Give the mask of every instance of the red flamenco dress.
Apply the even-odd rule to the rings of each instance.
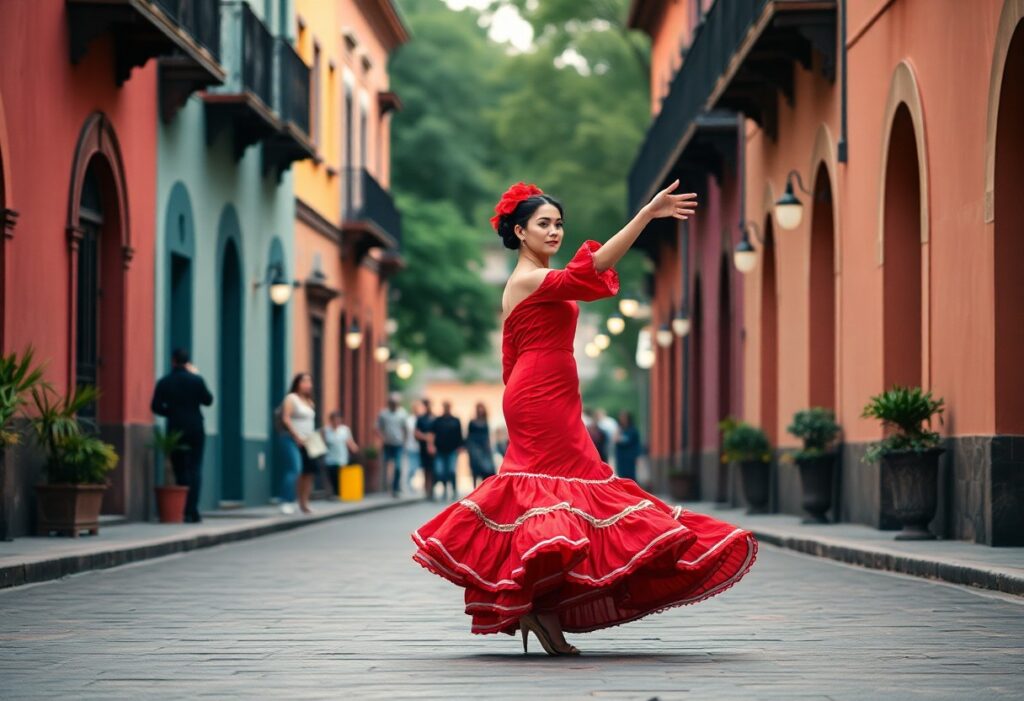
[[[516,633],[518,618],[534,609],[557,612],[565,632],[586,632],[624,623],[673,607],[697,602],[723,592],[746,574],[756,558],[757,542],[751,533],[707,516],[668,505],[640,488],[634,481],[616,477],[610,466],[602,461],[584,426],[573,342],[579,309],[575,300],[590,301],[618,293],[618,275],[613,269],[597,272],[592,254],[601,244],[587,240],[564,270],[550,270],[538,288],[514,308],[503,324],[504,412],[510,443],[499,474],[486,480],[468,496],[449,506],[411,535],[418,547],[414,559],[425,568],[465,588],[465,612],[472,617],[472,633]]]

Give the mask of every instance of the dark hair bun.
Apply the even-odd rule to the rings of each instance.
[[[520,248],[521,242],[519,238],[515,235],[515,224],[511,215],[501,217],[498,228],[497,234],[502,240],[504,246],[509,249],[516,250]]]

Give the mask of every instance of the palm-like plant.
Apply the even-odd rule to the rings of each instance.
[[[940,441],[939,433],[931,430],[931,420],[937,416],[941,424],[945,400],[933,398],[932,393],[923,391],[920,387],[906,387],[895,385],[889,390],[872,397],[863,410],[862,417],[878,419],[892,433],[870,447],[863,459],[869,462],[878,460],[883,454],[893,452],[922,452],[937,447]]]
[[[0,450],[20,442],[20,435],[10,428],[12,421],[26,402],[26,395],[42,384],[43,368],[34,362],[34,349],[30,346],[21,354],[14,352],[0,355]]]
[[[824,455],[838,435],[840,430],[833,411],[818,406],[795,412],[791,425],[786,428],[788,432],[803,441],[803,448],[795,453],[794,457],[799,460],[813,458]]]
[[[154,429],[153,438],[149,446],[156,451],[158,459],[162,456],[165,461],[169,460],[171,454],[177,451],[187,451],[189,447],[183,444],[184,434],[180,431],[165,431],[158,427]],[[172,470],[165,464],[164,475],[164,486],[175,486],[175,482],[172,475]]]
[[[37,441],[46,453],[48,477],[51,483],[76,482],[76,475],[83,471],[93,474],[92,470],[82,468],[84,463],[109,464],[109,457],[101,446],[108,445],[93,436],[83,435],[81,423],[77,416],[80,411],[98,399],[98,391],[92,386],[79,386],[69,395],[61,396],[49,385],[41,385],[32,389],[31,394],[35,411],[30,420]],[[113,460],[116,466],[116,453]]]

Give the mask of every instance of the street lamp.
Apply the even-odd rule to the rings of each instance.
[[[668,323],[662,323],[656,334],[656,341],[659,347],[665,348],[670,347],[674,339],[674,334]]]
[[[585,347],[585,352],[588,357],[593,358],[597,358],[601,353],[601,349],[593,342],[588,342]]]
[[[347,347],[352,350],[358,349],[362,343],[363,335],[357,320],[354,319],[351,324],[345,335],[345,342]]]
[[[403,358],[398,361],[395,372],[400,379],[407,380],[413,375],[413,366],[407,359]]]
[[[619,310],[624,317],[633,318],[639,310],[640,304],[637,298],[628,294],[619,300]]]
[[[268,266],[264,280],[256,282],[253,287],[257,288],[264,286],[268,286],[269,297],[274,304],[280,306],[286,304],[290,299],[294,288],[299,287],[301,283],[295,280],[290,281],[285,277],[282,264],[278,261]]]
[[[651,340],[651,332],[649,327],[644,327],[638,332],[637,346],[635,358],[637,366],[641,369],[648,370],[652,367],[655,361],[655,355]]]
[[[620,313],[615,312],[607,319],[606,324],[609,332],[614,335],[619,335],[625,330],[625,319]]]
[[[382,342],[374,349],[374,357],[377,362],[386,363],[391,356],[391,351],[389,347],[386,343]]]
[[[748,237],[748,230],[752,230],[759,243],[763,244],[763,240],[757,227],[753,222],[748,222],[740,225],[742,236],[740,242],[736,245],[733,255],[734,264],[738,271],[743,274],[749,273],[756,267],[757,261],[757,252],[752,246]]]
[[[671,324],[672,332],[678,337],[684,337],[689,333],[690,327],[690,321],[684,309],[680,308],[672,320]]]
[[[599,333],[594,336],[593,343],[602,351],[606,349],[610,346],[610,338],[607,334]]]
[[[787,183],[784,193],[775,204],[775,214],[778,225],[783,229],[792,230],[800,226],[803,213],[803,203],[794,195],[793,184],[794,176],[801,191],[808,195],[812,194],[805,187],[798,171],[792,170],[787,176]]]

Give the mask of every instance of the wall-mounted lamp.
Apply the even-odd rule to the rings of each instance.
[[[599,333],[594,336],[593,342],[599,349],[603,351],[609,347],[611,342],[610,338],[607,334]]]
[[[638,299],[635,295],[627,295],[619,299],[619,310],[622,316],[630,318],[634,317],[640,309],[640,303]]]
[[[803,203],[794,195],[793,184],[794,177],[801,191],[808,195],[812,194],[805,187],[798,171],[792,169],[787,176],[787,183],[784,193],[775,204],[775,214],[778,225],[784,230],[793,230],[800,226],[803,213]]]
[[[283,266],[279,261],[268,266],[264,280],[255,282],[254,289],[264,286],[268,287],[270,300],[276,305],[280,306],[285,304],[290,300],[293,290],[302,284],[296,280],[288,280],[284,273]]]
[[[651,333],[649,327],[645,327],[638,332],[637,347],[635,357],[636,363],[639,368],[645,370],[649,370],[654,364],[656,359],[654,350],[651,343]]]
[[[619,312],[614,313],[607,319],[606,324],[609,332],[614,335],[619,335],[625,330],[625,319]]]
[[[752,222],[747,222],[741,225],[742,238],[736,246],[733,254],[734,264],[738,271],[743,274],[749,273],[756,267],[757,261],[757,251],[752,246],[748,237],[748,231],[753,231],[755,237],[759,243],[763,245],[763,240],[756,224]]]
[[[664,348],[671,346],[674,340],[675,336],[669,324],[667,323],[662,323],[656,333],[656,341],[658,346]]]
[[[385,363],[391,358],[391,351],[388,345],[382,342],[374,349],[374,357],[377,362]]]
[[[348,348],[352,350],[358,349],[362,342],[363,334],[359,326],[358,321],[354,319],[345,334],[345,343]]]
[[[397,363],[395,371],[397,376],[402,379],[405,380],[409,379],[413,373],[413,366],[409,360],[402,358]]]
[[[680,308],[676,313],[671,322],[672,332],[678,337],[684,337],[689,333],[690,327],[690,320],[686,313],[685,308]]]

